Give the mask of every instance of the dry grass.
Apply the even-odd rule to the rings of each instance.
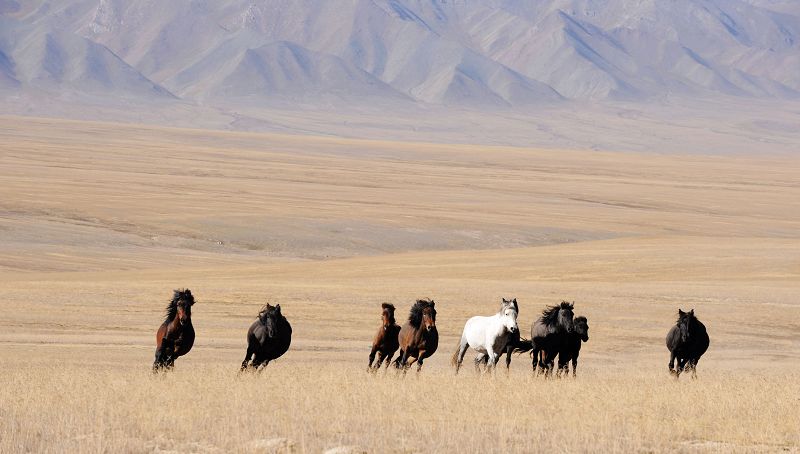
[[[778,156],[723,158],[524,150],[195,131],[0,117],[0,383],[0,452],[259,451],[290,442],[301,453],[349,444],[371,452],[525,452],[798,451],[800,330],[800,161]],[[492,312],[502,296],[519,298],[523,333],[543,307],[566,297],[589,319],[591,339],[582,352],[579,380],[535,380],[524,357],[513,363],[511,376],[477,377],[469,371],[454,378],[448,362],[467,317]],[[420,375],[373,377],[364,372],[382,301],[394,302],[402,316],[417,296],[436,299],[441,346]],[[167,376],[150,375],[155,331],[172,288],[190,287],[198,300],[192,317],[199,336],[194,348]],[[279,302],[294,328],[293,348],[259,377],[237,376],[247,327],[264,300]],[[664,338],[678,307],[694,308],[709,329],[713,345],[700,363],[699,381],[669,379]]]
[[[299,452],[316,452],[341,445],[354,445],[370,452],[536,452],[631,452],[716,450],[730,452],[766,452],[794,449],[800,444],[796,421],[800,385],[794,378],[797,371],[749,374],[702,370],[700,380],[671,380],[662,369],[603,369],[598,365],[586,367],[577,380],[541,380],[522,373],[490,377],[467,373],[434,372],[398,378],[394,372],[372,378],[354,365],[311,365],[282,361],[260,375],[237,375],[232,367],[208,366],[182,367],[167,375],[154,377],[141,367],[100,368],[50,365],[25,366],[3,371],[2,408],[2,451],[131,452],[166,450],[205,452],[254,451],[254,441],[287,437]]]

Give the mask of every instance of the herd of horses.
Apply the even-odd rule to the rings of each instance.
[[[572,376],[576,373],[581,344],[589,340],[587,317],[574,315],[574,303],[563,301],[557,305],[547,307],[531,326],[530,339],[521,337],[517,321],[519,306],[516,299],[503,299],[498,312],[490,316],[475,316],[466,321],[458,346],[451,360],[457,374],[469,347],[477,353],[474,362],[477,370],[495,370],[502,355],[506,354],[506,369],[510,367],[512,354],[530,352],[533,371],[547,376],[569,374],[569,364],[572,363]],[[373,340],[367,369],[372,372],[391,365],[404,373],[416,363],[418,373],[422,368],[424,361],[437,351],[439,339],[436,323],[435,301],[421,298],[412,305],[406,322],[401,325],[396,322],[394,305],[386,303],[381,304],[381,325]],[[196,303],[190,289],[175,290],[166,312],[165,319],[157,331],[154,371],[172,369],[176,358],[187,354],[193,346],[195,333],[191,320],[191,307]],[[247,331],[247,351],[240,370],[258,370],[288,351],[291,343],[292,327],[282,314],[280,304],[273,306],[267,303]],[[683,371],[690,371],[695,379],[698,361],[708,348],[710,342],[705,326],[694,316],[694,309],[687,312],[679,309],[677,321],[667,334],[666,344],[670,352],[669,371],[677,378]]]

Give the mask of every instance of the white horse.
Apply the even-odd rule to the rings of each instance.
[[[459,371],[467,348],[471,347],[479,353],[475,360],[476,369],[488,354],[488,368],[493,368],[496,364],[506,346],[509,334],[518,331],[517,317],[518,313],[518,305],[516,299],[509,300],[503,299],[500,311],[492,316],[477,316],[470,318],[466,323],[461,338],[459,346],[452,358],[452,363],[456,368],[456,374]]]

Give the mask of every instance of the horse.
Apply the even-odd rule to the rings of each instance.
[[[579,316],[574,318],[574,331],[566,335],[566,340],[559,351],[558,358],[558,370],[557,375],[560,377],[562,373],[569,374],[569,362],[572,362],[572,376],[576,377],[577,363],[582,342],[588,342],[589,338],[588,333],[588,322],[585,316]]]
[[[475,360],[476,369],[485,358],[488,368],[494,369],[508,342],[509,335],[518,331],[517,319],[518,313],[518,305],[516,299],[510,300],[503,298],[499,312],[491,316],[474,316],[467,321],[463,330],[459,345],[452,357],[451,362],[458,372],[462,364],[464,355],[470,346],[479,353]]]
[[[410,309],[408,320],[401,328],[398,334],[398,340],[400,349],[398,358],[394,362],[395,367],[404,371],[411,367],[416,360],[417,364],[417,373],[422,369],[424,359],[433,355],[438,347],[438,333],[435,322],[436,318],[435,302],[429,299],[420,299]]]
[[[536,372],[538,360],[539,367],[544,371],[546,377],[551,374],[555,358],[565,341],[568,334],[573,332],[574,328],[573,314],[574,303],[563,301],[559,305],[551,306],[545,309],[540,317],[532,324],[531,331],[532,363],[533,371]]]
[[[692,371],[692,378],[696,378],[696,368],[700,358],[708,349],[710,342],[705,326],[695,317],[693,308],[688,313],[679,309],[677,322],[669,331],[666,338],[666,345],[670,352],[670,360],[668,366],[670,373],[678,378],[683,370],[687,369]],[[677,357],[678,363],[677,368],[673,367]]]
[[[173,297],[166,309],[165,319],[156,332],[156,345],[155,358],[152,371],[156,372],[162,369],[172,369],[176,358],[185,355],[191,350],[195,337],[195,332],[191,320],[191,308],[195,301],[190,289],[174,290]]]
[[[522,353],[532,350],[533,346],[531,340],[526,339],[521,337],[518,329],[518,331],[509,334],[507,343],[503,351],[506,353],[506,367],[508,372],[510,369],[511,357],[513,352]]]
[[[280,357],[289,349],[291,343],[292,327],[282,314],[280,304],[273,306],[266,304],[259,313],[257,320],[252,323],[247,332],[247,340],[248,344],[246,354],[240,370],[243,371],[250,367],[254,370],[258,370],[262,366],[266,367],[270,361]]]
[[[385,361],[387,369],[392,358],[399,347],[398,334],[400,330],[400,326],[396,324],[394,313],[395,309],[394,305],[386,303],[382,303],[382,321],[381,326],[373,339],[372,348],[369,357],[368,371],[376,371],[381,368],[381,363]],[[378,359],[373,369],[373,362],[377,353]]]

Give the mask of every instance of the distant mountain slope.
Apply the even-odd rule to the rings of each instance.
[[[771,98],[800,98],[800,2],[784,0],[544,0],[530,3],[516,0],[361,0],[349,1],[285,0],[155,1],[147,0],[81,0],[14,2],[5,0],[0,7],[3,18],[3,41],[0,50],[0,86],[15,88],[34,83],[77,90],[119,90],[126,93],[164,94],[168,90],[187,100],[263,102],[278,98],[292,99],[322,96],[349,102],[377,97],[400,103],[415,102],[452,106],[525,107],[567,99],[596,100],[645,100],[662,96],[729,96]]]
[[[56,93],[111,95],[118,97],[155,98],[172,98],[171,93],[153,82],[126,63],[104,46],[68,31],[35,23],[27,23],[0,16],[0,86]]]

